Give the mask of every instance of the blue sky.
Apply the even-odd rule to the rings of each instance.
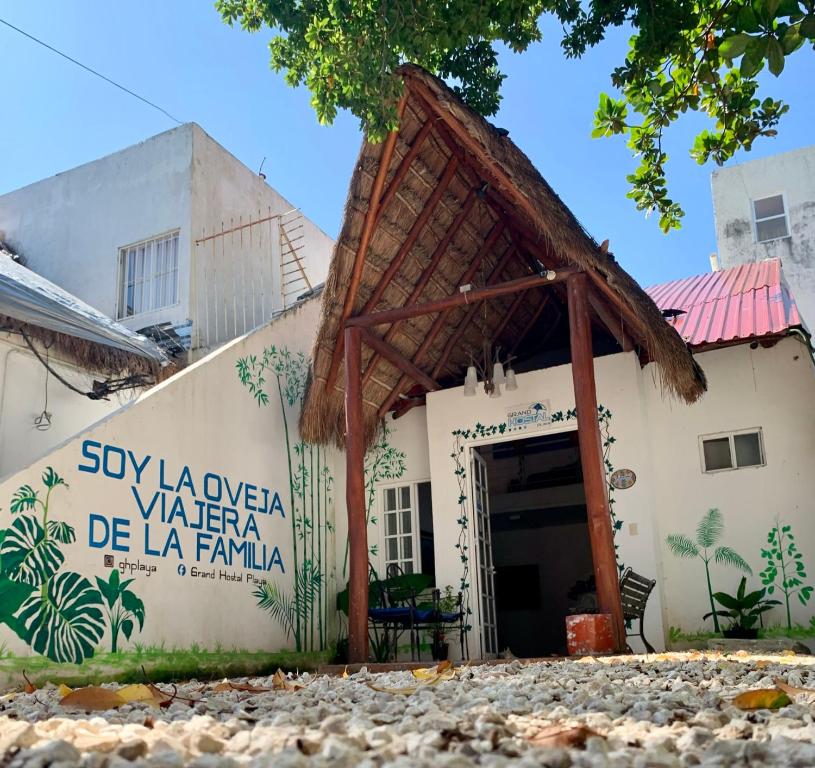
[[[333,237],[338,231],[348,183],[361,137],[355,117],[343,113],[331,127],[318,126],[306,91],[289,89],[268,67],[269,30],[252,36],[224,25],[210,2],[198,0],[144,0],[134,3],[87,0],[46,0],[38,3],[0,0],[0,16],[163,106],[182,121],[194,121],[255,171],[265,156],[268,181]],[[627,46],[625,34],[617,33],[581,61],[565,60],[560,51],[557,24],[544,22],[544,41],[522,55],[504,54],[501,63],[507,75],[502,110],[493,122],[505,128],[598,241],[608,238],[619,261],[644,285],[708,270],[715,239],[710,189],[711,166],[699,167],[686,154],[693,136],[706,122],[699,116],[686,117],[666,138],[672,159],[669,180],[672,194],[686,210],[682,231],[665,236],[627,200],[625,175],[636,165],[620,139],[591,140],[590,133],[598,92],[609,89],[609,72],[621,61]],[[161,114],[0,25],[2,117],[0,121],[0,194],[133,144],[176,125]],[[791,103],[776,139],[763,141],[735,162],[798,148],[814,141],[815,107],[811,87],[814,71],[812,54],[802,50],[792,58],[779,81],[766,75],[767,93]]]

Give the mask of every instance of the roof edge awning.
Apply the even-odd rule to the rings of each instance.
[[[168,365],[169,360],[159,346],[149,339],[123,326],[53,283],[23,266],[6,250],[0,248],[0,314],[24,324],[114,349],[145,360],[162,367]]]

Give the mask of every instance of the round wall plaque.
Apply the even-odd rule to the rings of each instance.
[[[610,480],[611,485],[616,489],[627,489],[633,486],[636,481],[636,475],[634,471],[630,469],[618,469],[612,473]]]

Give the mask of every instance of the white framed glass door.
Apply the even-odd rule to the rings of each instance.
[[[494,572],[492,553],[488,479],[486,462],[474,448],[471,453],[471,468],[475,547],[477,561],[476,565],[481,643],[481,656],[486,659],[497,655],[497,631]]]

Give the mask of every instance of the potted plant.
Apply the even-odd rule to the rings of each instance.
[[[756,639],[758,635],[758,629],[757,624],[762,614],[781,604],[779,600],[771,600],[765,599],[766,589],[760,589],[746,594],[746,577],[741,577],[736,596],[721,592],[714,593],[712,598],[727,610],[718,610],[704,615],[705,620],[714,614],[729,620],[731,624],[722,631],[725,638]]]

